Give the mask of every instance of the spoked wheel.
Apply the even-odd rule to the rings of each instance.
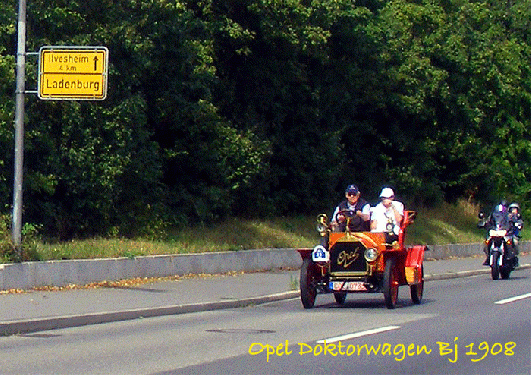
[[[398,297],[399,279],[397,270],[395,266],[395,260],[389,257],[386,262],[383,280],[383,291],[386,307],[389,309],[395,309]]]
[[[421,280],[419,284],[411,285],[410,288],[411,298],[414,304],[420,304],[422,299],[423,294],[424,282],[424,274],[423,265],[421,268]]]
[[[335,300],[338,305],[342,305],[344,304],[346,300],[347,294],[346,292],[335,292],[334,294]]]
[[[316,285],[316,281],[315,268],[310,258],[304,258],[300,273],[300,280],[301,300],[304,308],[309,309],[313,307],[315,303],[317,292]]]
[[[492,256],[491,254],[492,259],[491,268],[491,275],[493,280],[498,280],[499,278],[500,269],[499,266],[499,258],[500,254],[498,252],[494,252]]]

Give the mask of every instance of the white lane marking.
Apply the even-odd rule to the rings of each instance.
[[[513,302],[519,300],[531,297],[531,293],[529,293],[522,295],[513,297],[511,298],[505,299],[498,301],[495,302],[495,304],[504,304]]]
[[[374,329],[344,335],[325,339],[317,341],[317,343],[321,344],[327,342],[325,343],[330,343],[337,342],[342,340],[346,340],[375,334],[400,328],[400,326],[385,326],[387,327],[382,327]]]

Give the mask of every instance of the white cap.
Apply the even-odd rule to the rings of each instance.
[[[383,198],[390,198],[394,197],[394,191],[390,188],[383,188],[380,194],[380,197]]]

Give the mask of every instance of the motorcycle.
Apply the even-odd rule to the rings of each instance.
[[[518,228],[519,223],[510,221],[505,211],[496,211],[491,215],[488,223],[483,222],[483,224],[478,226],[488,228],[488,235],[485,241],[487,252],[489,265],[491,269],[491,275],[493,280],[498,280],[501,274],[501,279],[508,279],[511,272],[517,267],[517,259],[514,247],[516,238],[514,229]],[[484,221],[484,214],[480,212],[479,218]]]

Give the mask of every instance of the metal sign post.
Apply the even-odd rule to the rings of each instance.
[[[24,137],[24,121],[25,109],[24,105],[25,85],[25,74],[26,20],[26,0],[19,0],[18,25],[17,24],[18,33],[17,56],[16,62],[15,121],[15,141],[14,182],[13,208],[12,227],[12,233],[13,243],[19,259],[22,260],[21,236],[22,219],[23,171]]]
[[[18,260],[23,260],[22,247],[22,218],[23,178],[25,93],[37,93],[40,99],[54,100],[105,100],[107,92],[108,52],[107,47],[88,47],[56,46],[42,47],[40,51],[38,91],[25,91],[25,74],[26,56],[34,53],[26,53],[26,0],[19,0],[18,23],[18,37],[16,65],[15,118],[14,184],[12,226],[12,238]]]

